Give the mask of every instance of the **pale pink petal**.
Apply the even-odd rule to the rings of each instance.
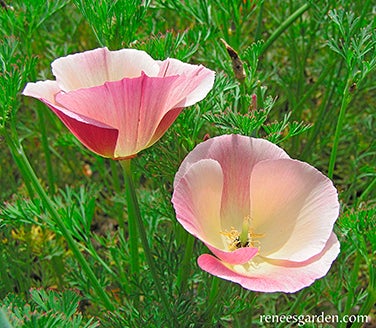
[[[207,247],[211,250],[211,252],[224,262],[230,264],[243,264],[251,260],[251,259],[255,257],[258,252],[258,248],[249,247],[245,247],[239,248],[233,251],[224,251],[208,244],[207,243]]]
[[[258,248],[247,247],[241,248],[234,251],[228,251],[229,246],[225,236],[223,234],[224,230],[220,227],[220,206],[223,183],[223,175],[220,165],[216,161],[209,159],[204,159],[193,164],[175,187],[172,199],[178,220],[186,230],[204,242],[213,253],[224,261],[233,264],[241,264],[247,262],[255,256],[258,252]]]
[[[166,113],[170,110],[171,97],[173,97],[173,87],[177,77],[173,76],[164,78],[152,78],[142,74],[140,77],[118,81],[105,83],[104,85],[85,89],[81,89],[67,93],[57,95],[56,100],[66,108],[73,112],[89,117],[119,130],[119,136],[115,151],[115,156],[120,158],[133,155],[146,148],[151,142],[157,129]]]
[[[324,249],[317,255],[304,262],[298,262],[265,260],[264,258],[257,256],[247,264],[241,265],[229,265],[208,254],[201,255],[198,259],[198,265],[204,270],[213,275],[239,284],[243,287],[250,290],[262,292],[279,292],[292,293],[310,285],[317,279],[321,278],[326,275],[340,250],[340,246],[336,236],[332,233]]]
[[[201,66],[185,64],[177,60],[167,60],[161,75],[161,68],[164,62],[156,61],[145,52],[133,49],[124,49],[116,51],[110,51],[106,48],[101,48],[56,59],[52,64],[52,71],[56,77],[56,81],[47,81],[27,84],[23,94],[45,101],[76,136],[89,148],[96,152],[102,149],[106,155],[116,159],[132,157],[142,150],[154,144],[165,132],[179,114],[183,107],[191,105],[205,97],[214,84],[214,72]],[[96,138],[101,138],[99,130],[104,129],[105,137],[99,141],[99,147],[93,147]],[[117,136],[115,147],[112,140]],[[89,129],[86,125],[94,125]]]
[[[176,119],[183,109],[184,108],[174,108],[166,113],[160,122],[157,128],[154,133],[153,137],[152,138],[149,142],[147,146],[148,147],[149,147],[159,140],[164,134]]]
[[[43,99],[47,100],[51,103],[55,103],[55,95],[60,92],[59,86],[58,85],[56,81],[47,80],[45,81],[41,81],[34,83],[31,82],[27,84],[25,88],[22,93],[23,95],[33,97],[40,100]]]
[[[207,159],[198,161],[190,167],[186,173],[175,186],[172,198],[172,202],[176,212],[177,219],[187,231],[206,243],[215,247],[225,249],[225,245],[221,236],[220,215],[220,208],[223,184],[223,174],[220,166],[216,161]]]
[[[113,157],[117,139],[118,131],[112,127],[85,116],[77,114],[68,110],[56,102],[55,97],[60,91],[56,81],[41,81],[34,83],[28,83],[23,92],[23,95],[30,96],[38,99],[45,103],[61,120],[67,127],[77,138],[84,145],[93,152],[105,157]]]
[[[87,117],[76,114],[58,105],[52,104],[45,100],[41,99],[60,119],[71,132],[82,144],[95,153],[104,157],[113,158],[116,144],[118,137],[118,130]]]
[[[52,64],[52,70],[61,89],[67,92],[74,90],[102,85],[106,82],[117,81],[127,77],[129,78],[141,76],[142,71],[150,76],[157,76],[159,71],[159,66],[157,62],[144,51],[132,49],[124,49],[116,51],[110,51],[106,48],[100,48],[70,55],[56,59]]]
[[[192,105],[205,98],[213,86],[215,77],[215,72],[208,69],[201,65],[193,65],[182,62],[176,59],[170,58],[162,62],[159,62],[160,68],[159,76],[170,76],[179,75],[179,83],[177,85],[178,90],[175,90],[176,94],[176,98],[180,98],[180,101],[173,106],[176,107],[187,107]]]
[[[89,118],[85,118],[84,116],[80,116],[55,106],[51,106],[49,103],[45,102],[54,112],[80,142],[93,152],[104,157],[113,158],[117,139],[118,139],[118,130],[95,121]]]
[[[223,230],[229,230],[233,227],[240,232],[244,219],[250,215],[250,176],[254,166],[259,162],[268,159],[289,158],[289,156],[280,148],[268,141],[237,135],[222,135],[208,140],[198,145],[187,156],[182,163],[175,177],[175,187],[194,163],[202,159],[213,159],[219,162],[222,169],[224,180],[224,187],[221,206],[221,225]]]
[[[339,205],[337,192],[331,181],[316,169],[306,163],[290,159],[280,159],[278,160],[269,160],[258,163],[254,168],[252,172],[250,189],[251,201],[251,210],[252,227],[255,233],[264,235],[259,239],[260,245],[260,254],[271,259],[281,259],[295,261],[303,261],[319,253],[324,247],[332,231],[334,223],[339,213]]]

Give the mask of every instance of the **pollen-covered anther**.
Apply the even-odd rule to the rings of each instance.
[[[244,247],[260,247],[260,241],[254,240],[257,238],[262,238],[265,234],[258,234],[254,233],[251,227],[251,220],[250,215],[244,218],[242,226],[242,231],[240,232],[233,227],[231,227],[230,232],[226,230],[220,233],[226,237],[227,237],[227,241],[229,250],[232,251]]]

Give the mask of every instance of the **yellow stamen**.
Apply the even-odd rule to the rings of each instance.
[[[229,250],[232,251],[242,247],[255,247],[255,244],[260,244],[260,242],[253,239],[258,238],[262,238],[265,234],[257,234],[253,233],[251,226],[251,220],[250,216],[244,217],[241,233],[232,226],[230,231],[225,230],[225,231],[220,233],[226,237],[227,237]]]

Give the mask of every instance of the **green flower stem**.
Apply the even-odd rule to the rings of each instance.
[[[23,149],[21,144],[5,132],[3,135],[9,147],[13,157],[25,179],[28,180],[44,204],[53,221],[57,226],[65,239],[70,249],[88,278],[98,296],[108,310],[114,310],[114,307],[109,297],[103,289],[91,268],[83,255],[80,251],[71,234],[64,224],[53,203],[46,193],[39,181]]]
[[[333,178],[334,168],[335,166],[339,141],[343,126],[347,107],[350,102],[352,98],[352,96],[349,90],[350,88],[351,83],[351,79],[347,77],[347,82],[344,90],[339,114],[336,127],[334,139],[329,163],[328,172],[328,176],[331,180]]]
[[[209,308],[214,307],[217,301],[218,294],[219,288],[220,279],[214,276],[212,278],[211,291],[210,289],[209,300]]]
[[[365,258],[369,271],[369,283],[367,292],[367,296],[358,313],[359,316],[362,317],[368,316],[373,308],[376,302],[376,269],[372,260],[372,258],[366,256]],[[352,323],[351,327],[354,328],[360,328],[365,323],[360,320],[353,323]],[[363,247],[366,247],[365,242],[366,244],[364,237],[363,239]],[[354,274],[354,279],[358,278],[357,277],[356,278]]]
[[[116,161],[112,161],[114,160],[110,161],[110,165],[113,181],[113,186],[116,192],[119,193],[121,192],[121,188],[119,180],[119,176],[118,167],[116,164]]]
[[[333,75],[329,73],[333,71],[334,65],[336,63],[330,63],[329,65],[325,66],[320,75],[313,85],[302,95],[299,101],[295,107],[296,108],[300,110],[303,106],[302,106],[307,99],[317,90],[319,86],[321,86],[323,81],[329,76],[327,75]]]
[[[263,46],[260,52],[260,56],[266,52],[266,51],[271,45],[288,27],[298,18],[306,11],[309,9],[310,5],[309,3],[306,3],[287,18],[272,34],[266,41]]]
[[[346,297],[347,298],[343,312],[343,316],[346,315],[350,315],[351,308],[354,301],[355,293],[355,289],[357,285],[358,280],[359,268],[361,260],[361,256],[359,252],[358,252],[356,256],[352,271],[351,273],[348,291]],[[343,323],[338,326],[340,327],[346,327],[346,323]]]
[[[19,140],[18,137],[10,137],[13,136],[18,136],[15,122],[16,122],[15,118],[11,117],[9,121],[9,126],[6,130],[5,126],[1,126],[0,129],[0,136],[3,136],[9,148],[13,158],[16,163],[17,167],[20,168],[21,174],[23,175],[23,181],[26,187],[28,193],[31,199],[33,199],[35,195],[35,193],[31,183],[27,178],[27,176],[24,176],[24,170],[21,169],[22,165],[23,167],[23,161],[18,157],[13,154],[14,152],[11,147],[10,142],[14,143],[13,142],[13,138],[15,140]]]
[[[376,178],[374,178],[371,183],[367,186],[359,197],[358,197],[357,202],[358,206],[362,201],[364,201],[366,197],[367,197],[369,193],[375,189],[376,185]]]
[[[328,113],[328,109],[331,104],[333,98],[335,93],[335,87],[331,87],[324,95],[323,100],[318,110],[318,115],[315,124],[313,125],[313,129],[301,155],[302,159],[307,159],[312,153],[312,147],[316,141],[317,137],[318,137],[323,125],[326,121],[326,117]],[[343,61],[341,61],[335,77],[334,78],[339,79],[342,71]],[[329,81],[333,80],[333,77],[335,72],[333,69],[332,71],[328,72],[329,77]]]
[[[130,260],[131,274],[135,277],[139,276],[140,268],[139,260],[138,239],[137,227],[138,225],[138,216],[141,220],[141,217],[134,185],[131,173],[131,159],[127,160],[121,160],[120,163],[124,169],[125,183],[127,204],[128,218],[128,237],[130,253]]]
[[[365,300],[360,309],[358,314],[362,316],[368,316],[373,308],[376,302],[376,269],[373,258],[368,256],[364,254],[364,257],[368,267],[369,275],[369,283],[367,292],[367,296]],[[366,237],[363,234],[361,240],[363,250],[366,249],[367,245]],[[354,323],[353,323],[352,327],[356,328],[361,327],[362,323],[359,321]]]
[[[119,194],[122,192],[120,183],[119,179],[119,175],[118,166],[116,162],[117,161],[111,160],[110,163],[111,170],[112,176],[112,181],[114,189],[117,194]],[[126,230],[124,218],[123,213],[123,207],[121,203],[117,202],[115,202],[114,207],[116,213],[119,226],[124,236],[125,239],[126,237]]]
[[[240,81],[240,101],[239,99],[240,113],[243,114],[247,114],[249,110],[249,105],[247,102],[247,89],[245,81],[243,80],[244,81]]]
[[[43,110],[38,111],[39,121],[39,128],[41,132],[41,141],[43,149],[45,156],[45,158],[47,173],[48,182],[50,190],[50,194],[55,194],[55,180],[54,173],[51,161],[51,157],[49,145],[47,136],[45,118],[45,114]]]
[[[295,300],[291,307],[289,308],[288,313],[289,314],[294,314],[298,306],[301,305],[302,300],[306,297],[307,291],[307,289],[304,289],[298,293],[298,295]]]
[[[369,266],[370,280],[368,288],[368,293],[365,301],[360,309],[358,314],[364,316],[369,315],[376,302],[376,274],[374,264],[369,261]],[[364,324],[359,321],[354,323],[353,323],[351,327],[356,328],[361,327],[362,324]]]
[[[147,235],[141,216],[131,170],[131,159],[126,160],[122,160],[121,163],[124,169],[126,189],[126,195],[128,207],[128,222],[129,226],[136,225],[137,229],[136,231],[131,231],[134,233],[138,230],[145,256],[151,274],[154,281],[155,286],[166,312],[171,319],[171,326],[175,327],[177,323],[175,316],[170,307],[170,304],[162,287],[162,284],[157,272],[153,256],[148,242]],[[137,240],[137,235],[129,236],[131,244],[135,242],[133,239]],[[130,254],[137,256],[137,264],[139,261],[138,252],[135,254]],[[133,260],[135,259],[131,259],[131,265]]]
[[[212,280],[212,282],[210,290],[210,292],[205,313],[204,314],[205,322],[206,320],[204,327],[212,327],[212,322],[213,311],[215,307],[218,302],[218,298],[221,294],[219,290],[221,280],[213,275]]]
[[[261,38],[262,28],[263,11],[264,7],[264,1],[261,1],[259,5],[259,13],[257,19],[257,24],[255,34],[255,41],[257,41]]]
[[[183,293],[183,292],[186,287],[187,282],[190,271],[189,269],[189,265],[193,255],[193,250],[195,238],[187,233],[187,237],[185,243],[185,249],[184,256],[177,275],[177,285],[178,291],[179,293]]]

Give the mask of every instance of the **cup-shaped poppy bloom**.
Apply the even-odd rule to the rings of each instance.
[[[163,61],[155,60],[143,51],[132,49],[124,49],[110,52],[106,47],[93,50],[56,59],[52,64],[52,71],[56,79],[27,84],[22,94],[42,100],[52,110],[84,146],[101,156],[116,159],[131,158],[142,150],[151,146],[164,134],[177,117],[184,107],[190,106],[203,99],[212,88],[214,81],[214,72],[201,65],[192,65],[170,58]]]
[[[204,270],[215,276],[237,283],[249,290],[264,292],[295,292],[309,285],[326,274],[339,253],[340,247],[337,237],[333,232],[333,226],[339,214],[339,205],[337,191],[330,180],[309,164],[290,158],[284,150],[266,140],[237,135],[226,135],[210,139],[200,144],[187,155],[176,174],[172,201],[178,220],[187,231],[202,241],[214,255],[204,254],[198,258],[198,265]]]

